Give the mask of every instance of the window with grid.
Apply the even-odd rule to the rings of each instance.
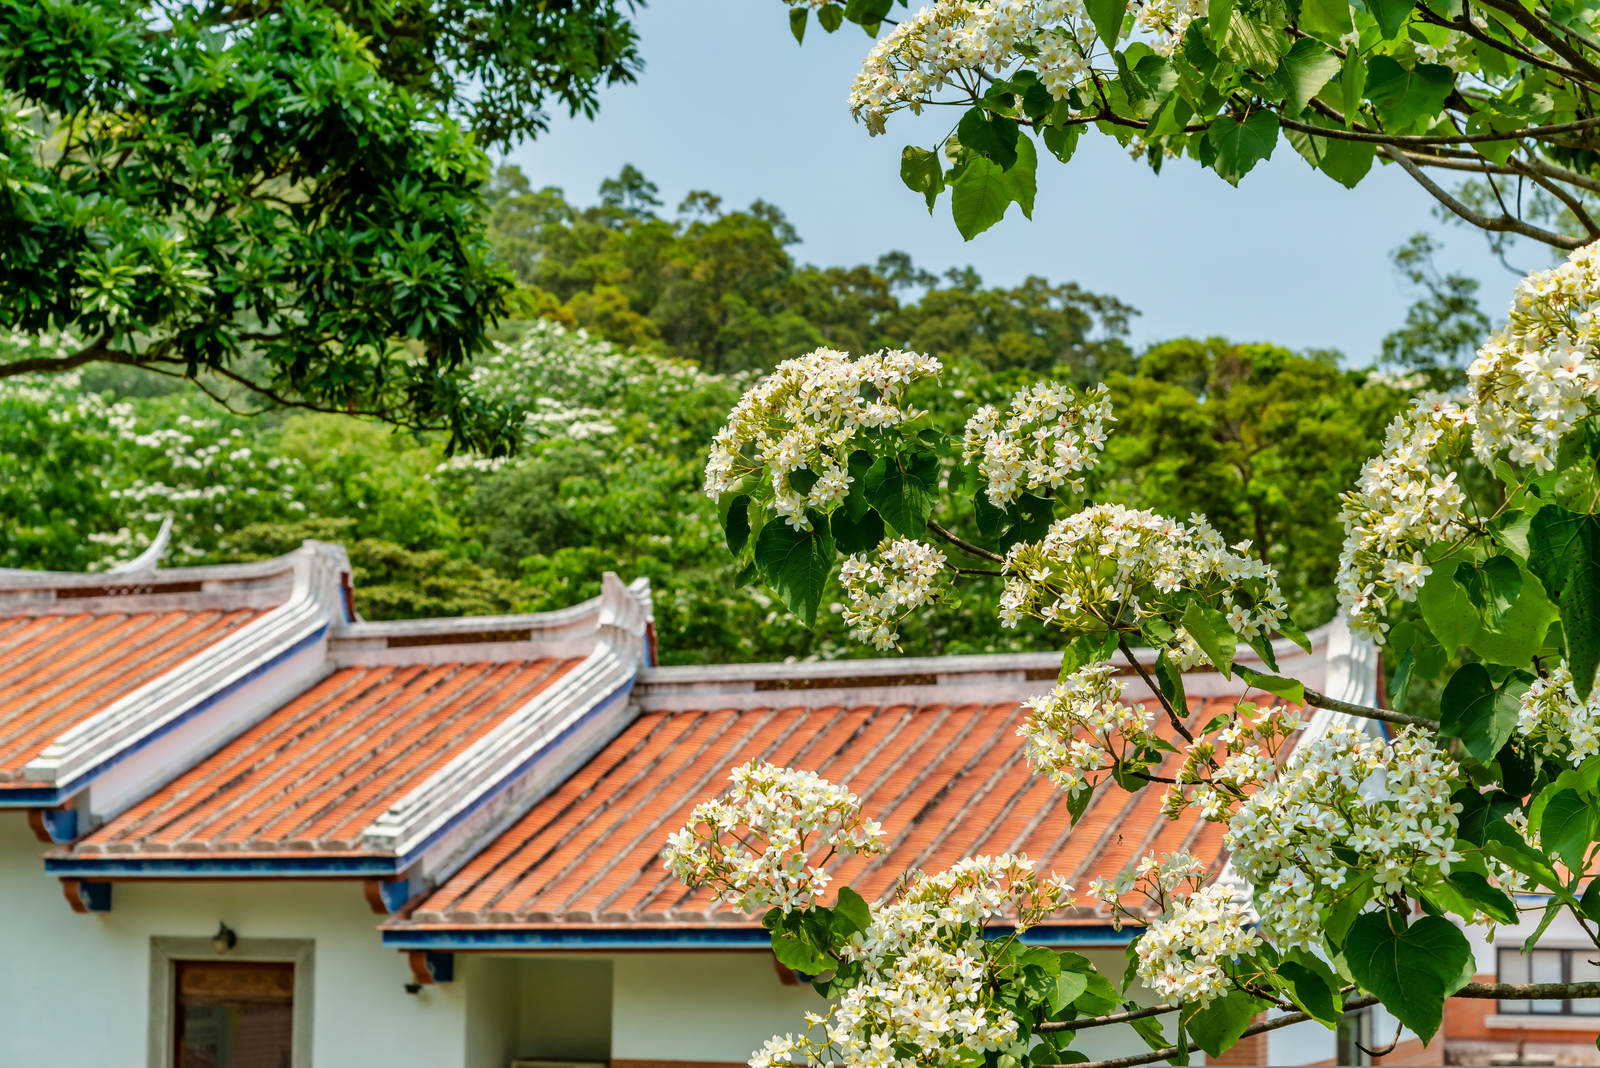
[[[1600,967],[1594,963],[1596,952],[1592,949],[1535,949],[1527,953],[1514,949],[1501,948],[1498,952],[1498,978],[1502,983],[1557,983],[1600,981]],[[1498,1001],[1498,1011],[1502,1014],[1537,1015],[1571,1015],[1600,1016],[1600,998]]]

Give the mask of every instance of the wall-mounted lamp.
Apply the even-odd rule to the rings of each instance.
[[[212,940],[215,951],[219,954],[226,953],[237,945],[237,934],[223,922],[219,922],[219,927]]]

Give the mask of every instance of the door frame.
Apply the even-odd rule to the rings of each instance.
[[[235,946],[220,954],[210,938],[154,936],[150,938],[148,1068],[171,1068],[174,1056],[175,990],[175,962],[181,960],[280,963],[294,964],[291,1053],[293,1068],[312,1068],[312,1024],[314,961],[314,940],[239,938]]]

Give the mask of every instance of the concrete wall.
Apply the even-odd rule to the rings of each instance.
[[[150,1002],[150,939],[154,936],[209,938],[223,921],[245,939],[307,939],[314,940],[313,1063],[324,1068],[362,1068],[367,1065],[413,1065],[437,1068],[461,1064],[467,1054],[467,991],[481,962],[462,960],[464,981],[427,988],[415,996],[404,992],[410,974],[402,955],[382,946],[358,883],[122,883],[115,886],[111,913],[83,915],[70,911],[57,879],[46,877],[38,858],[45,848],[32,837],[23,814],[0,812],[0,900],[7,910],[0,938],[0,1064],[110,1065],[133,1068],[147,1064]],[[475,1068],[496,1063],[477,1039]],[[484,1004],[479,1019],[493,1021],[492,1003]]]
[[[614,993],[611,1056],[620,1061],[685,1061],[741,1063],[771,1035],[803,1031],[805,1011],[821,1012],[826,1004],[808,984],[783,985],[767,952],[728,952],[720,953],[650,953],[614,955]],[[1128,1027],[1109,1027],[1081,1033],[1072,1045],[1094,1060],[1148,1050]],[[1084,953],[1116,983],[1127,964],[1121,950],[1092,950]],[[1147,1004],[1154,999],[1137,991],[1134,996]],[[1171,1020],[1162,1019],[1171,1033]]]
[[[455,959],[456,982],[461,984],[466,996],[465,1043],[464,1068],[504,1068],[517,1051],[517,1033],[520,1008],[518,962],[507,958],[475,955],[460,955]]]
[[[558,958],[540,957],[515,961],[520,976],[515,1054],[521,1058],[604,1062],[612,1056],[613,996],[614,963],[610,958],[587,955],[575,955]]]
[[[721,953],[651,953],[617,954],[613,959],[612,1057],[621,1060],[674,1060],[740,1062],[774,1034],[803,1030],[803,1012],[818,1010],[825,1004],[809,985],[786,986],[781,982],[769,952],[725,952]]]

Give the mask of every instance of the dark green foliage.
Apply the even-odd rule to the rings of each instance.
[[[479,0],[167,6],[120,0],[0,0],[0,232],[0,328],[42,338],[38,349],[7,352],[0,377],[109,363],[193,380],[236,401],[368,414],[409,428],[445,430],[450,445],[498,455],[515,446],[515,413],[471,396],[459,372],[504,310],[511,279],[485,240],[481,190],[489,165],[469,126],[492,142],[538,129],[546,101],[592,112],[596,84],[630,76],[634,39],[617,0],[551,7]]]
[[[500,168],[488,187],[494,239],[525,285],[529,307],[617,342],[690,359],[711,371],[768,370],[780,360],[825,344],[858,354],[890,346],[934,353],[947,360],[966,359],[990,369],[1048,370],[1084,386],[1132,363],[1124,338],[1132,309],[1114,299],[1031,276],[1015,287],[986,287],[971,269],[949,272],[942,280],[918,270],[903,253],[893,253],[871,266],[821,268],[796,263],[787,249],[799,239],[780,211],[760,200],[744,211],[729,211],[713,193],[692,193],[673,219],[658,215],[655,187],[630,166],[602,188],[601,204],[579,209],[554,189],[534,190],[518,169]],[[925,290],[916,301],[901,296],[905,290]],[[932,179],[910,163],[919,183]]]
[[[1136,373],[1109,377],[1118,422],[1107,446],[1106,472],[1098,479],[1102,495],[1178,517],[1205,514],[1230,542],[1249,538],[1255,551],[1278,569],[1298,622],[1309,627],[1332,616],[1332,583],[1344,534],[1338,518],[1337,495],[1352,484],[1364,460],[1378,449],[1385,425],[1407,399],[1403,392],[1369,380],[1364,372],[1343,371],[1331,356],[1296,354],[1270,345],[1238,345],[1219,339],[1183,339],[1155,346],[1141,356]]]

